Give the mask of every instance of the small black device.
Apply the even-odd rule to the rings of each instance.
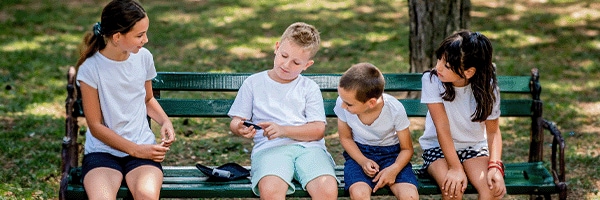
[[[252,126],[257,130],[259,130],[263,128],[259,126],[258,125],[253,123],[249,121],[244,121],[243,124],[248,127]]]

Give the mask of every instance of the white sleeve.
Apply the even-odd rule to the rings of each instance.
[[[324,103],[322,96],[321,91],[319,87],[316,83],[312,82],[311,83],[313,84],[308,84],[309,87],[307,92],[305,114],[307,122],[319,121],[326,122]],[[311,81],[313,80],[309,80],[307,81]]]
[[[338,119],[344,122],[348,121],[347,120],[345,113],[346,114],[345,108],[344,110],[341,106],[343,102],[341,98],[341,97],[337,96],[339,97],[336,100],[336,104],[334,108],[334,112],[337,116]]]
[[[442,83],[437,76],[433,75],[431,77],[430,72],[426,73],[424,73],[422,77],[422,82],[421,103],[427,104],[428,103],[439,103],[443,102],[442,96],[441,95],[444,90],[443,87]]]
[[[253,94],[251,85],[247,78],[247,80],[242,83],[242,85],[238,91],[235,99],[229,111],[228,112],[228,116],[232,117],[236,116],[241,117],[247,119],[251,119],[252,117],[253,99]]]
[[[146,80],[150,80],[156,77],[157,73],[155,67],[155,65],[153,59],[153,55],[147,49],[143,48],[141,48],[145,50],[145,54],[143,58],[144,60],[144,66],[146,69]]]
[[[499,88],[497,86],[496,89],[494,91],[494,95],[496,96],[496,100],[494,103],[493,109],[491,113],[487,118],[487,120],[491,120],[499,118],[501,114],[500,107],[500,100],[501,100]]]
[[[97,68],[95,67],[96,63],[90,60],[94,58],[92,57],[88,58],[87,59],[87,60],[82,63],[77,71],[77,75],[76,78],[78,87],[80,85],[79,81],[85,82],[88,85],[95,89],[99,88],[98,87],[98,83],[99,79],[98,73],[96,72]]]

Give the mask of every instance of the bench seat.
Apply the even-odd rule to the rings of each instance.
[[[251,191],[251,184],[249,179],[245,179],[226,182],[213,182],[207,181],[207,176],[202,173],[194,166],[164,166],[164,179],[161,194],[162,197],[176,198],[213,198],[217,197],[228,198],[234,197],[239,198],[257,198]],[[530,194],[557,193],[556,188],[551,175],[541,162],[524,163],[507,163],[505,172],[506,176],[505,180],[508,194]],[[74,168],[71,172],[71,178],[67,194],[67,199],[83,199],[87,196],[80,182],[81,174],[80,168]],[[418,189],[420,195],[425,195],[440,194],[439,188],[430,178],[425,175],[418,175],[419,184]],[[337,178],[341,181],[338,194],[343,197],[348,196],[344,191],[343,165],[337,165],[336,170]],[[296,192],[288,197],[309,197],[308,193],[302,189],[299,183],[295,182],[296,186]],[[123,198],[131,198],[126,187],[121,187],[119,192],[118,197]],[[394,195],[387,189],[381,189],[374,195]],[[466,193],[476,193],[475,189],[469,184]],[[413,171],[417,172],[421,165],[413,165]]]

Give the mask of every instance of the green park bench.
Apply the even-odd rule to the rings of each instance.
[[[498,80],[502,96],[501,103],[501,117],[523,117],[531,119],[529,157],[527,162],[506,163],[505,179],[508,195],[530,195],[535,198],[551,199],[551,194],[556,194],[561,199],[567,199],[567,186],[565,178],[565,169],[564,152],[565,144],[560,132],[554,123],[542,117],[542,102],[540,98],[541,88],[537,69],[532,69],[531,75],[519,76],[499,76]],[[197,118],[228,118],[227,113],[233,101],[233,98],[211,99],[166,97],[169,91],[235,92],[250,73],[208,73],[186,72],[159,72],[153,83],[154,95],[165,111],[170,117]],[[161,192],[161,198],[258,198],[251,191],[250,179],[225,182],[212,182],[194,166],[164,166],[164,180]],[[75,69],[71,67],[68,73],[68,78],[66,105],[66,134],[63,140],[61,156],[62,158],[60,192],[60,199],[86,199],[86,194],[81,182],[81,173],[79,159],[81,145],[76,141],[79,133],[78,118],[84,117],[80,96],[75,81]],[[421,73],[402,73],[400,74],[384,74],[386,81],[385,92],[421,91]],[[337,91],[337,85],[341,74],[303,74],[318,83],[322,91],[331,93]],[[398,99],[403,103],[409,117],[425,117],[428,108],[417,99]],[[418,175],[418,190],[420,195],[440,194],[440,189],[433,180],[425,175]],[[544,130],[548,130],[552,139],[550,164],[542,159],[545,139]],[[336,95],[324,95],[324,100],[326,116],[331,118],[336,117],[333,111]],[[337,165],[336,174],[341,183],[339,187],[339,196],[344,197],[349,196],[344,190],[343,165]],[[132,197],[126,186],[121,186],[117,197],[127,199]],[[302,190],[298,183],[296,192],[288,197],[309,197],[308,193]],[[388,189],[381,189],[374,195],[393,195]],[[470,184],[466,193],[478,193]],[[421,166],[417,163],[413,163],[415,171]]]

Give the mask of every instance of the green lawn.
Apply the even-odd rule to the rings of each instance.
[[[185,0],[177,1],[141,0],[150,17],[149,42],[146,46],[153,54],[158,71],[255,72],[271,68],[274,43],[278,40],[282,31],[292,22],[303,21],[313,24],[320,30],[323,44],[315,59],[316,63],[306,73],[333,73],[342,72],[356,62],[371,62],[385,72],[408,72],[409,65],[408,36],[409,31],[407,1],[398,0],[304,1],[287,1]],[[99,20],[102,7],[106,4],[106,0],[65,1],[43,0],[9,0],[0,2],[0,166],[0,199],[57,199],[58,193],[61,142],[64,135],[64,104],[67,66],[75,64],[78,57],[78,47],[85,31],[90,31],[93,23]],[[566,154],[570,199],[600,199],[600,139],[600,80],[600,2],[593,0],[472,0],[471,29],[482,32],[492,40],[495,49],[494,58],[500,75],[527,75],[532,68],[539,67],[543,89],[544,116],[558,124],[567,142]],[[228,119],[173,119],[179,137],[164,165],[191,164],[197,162],[216,165],[232,161],[248,165],[250,141],[229,135],[226,124]],[[505,138],[504,161],[526,160],[528,140],[527,120],[503,119],[501,127]],[[329,149],[338,163],[342,160],[333,119],[328,127],[327,138]],[[417,138],[421,132],[418,127],[413,129],[413,140]],[[511,200],[528,197],[510,196]],[[419,162],[417,152],[413,160]]]

